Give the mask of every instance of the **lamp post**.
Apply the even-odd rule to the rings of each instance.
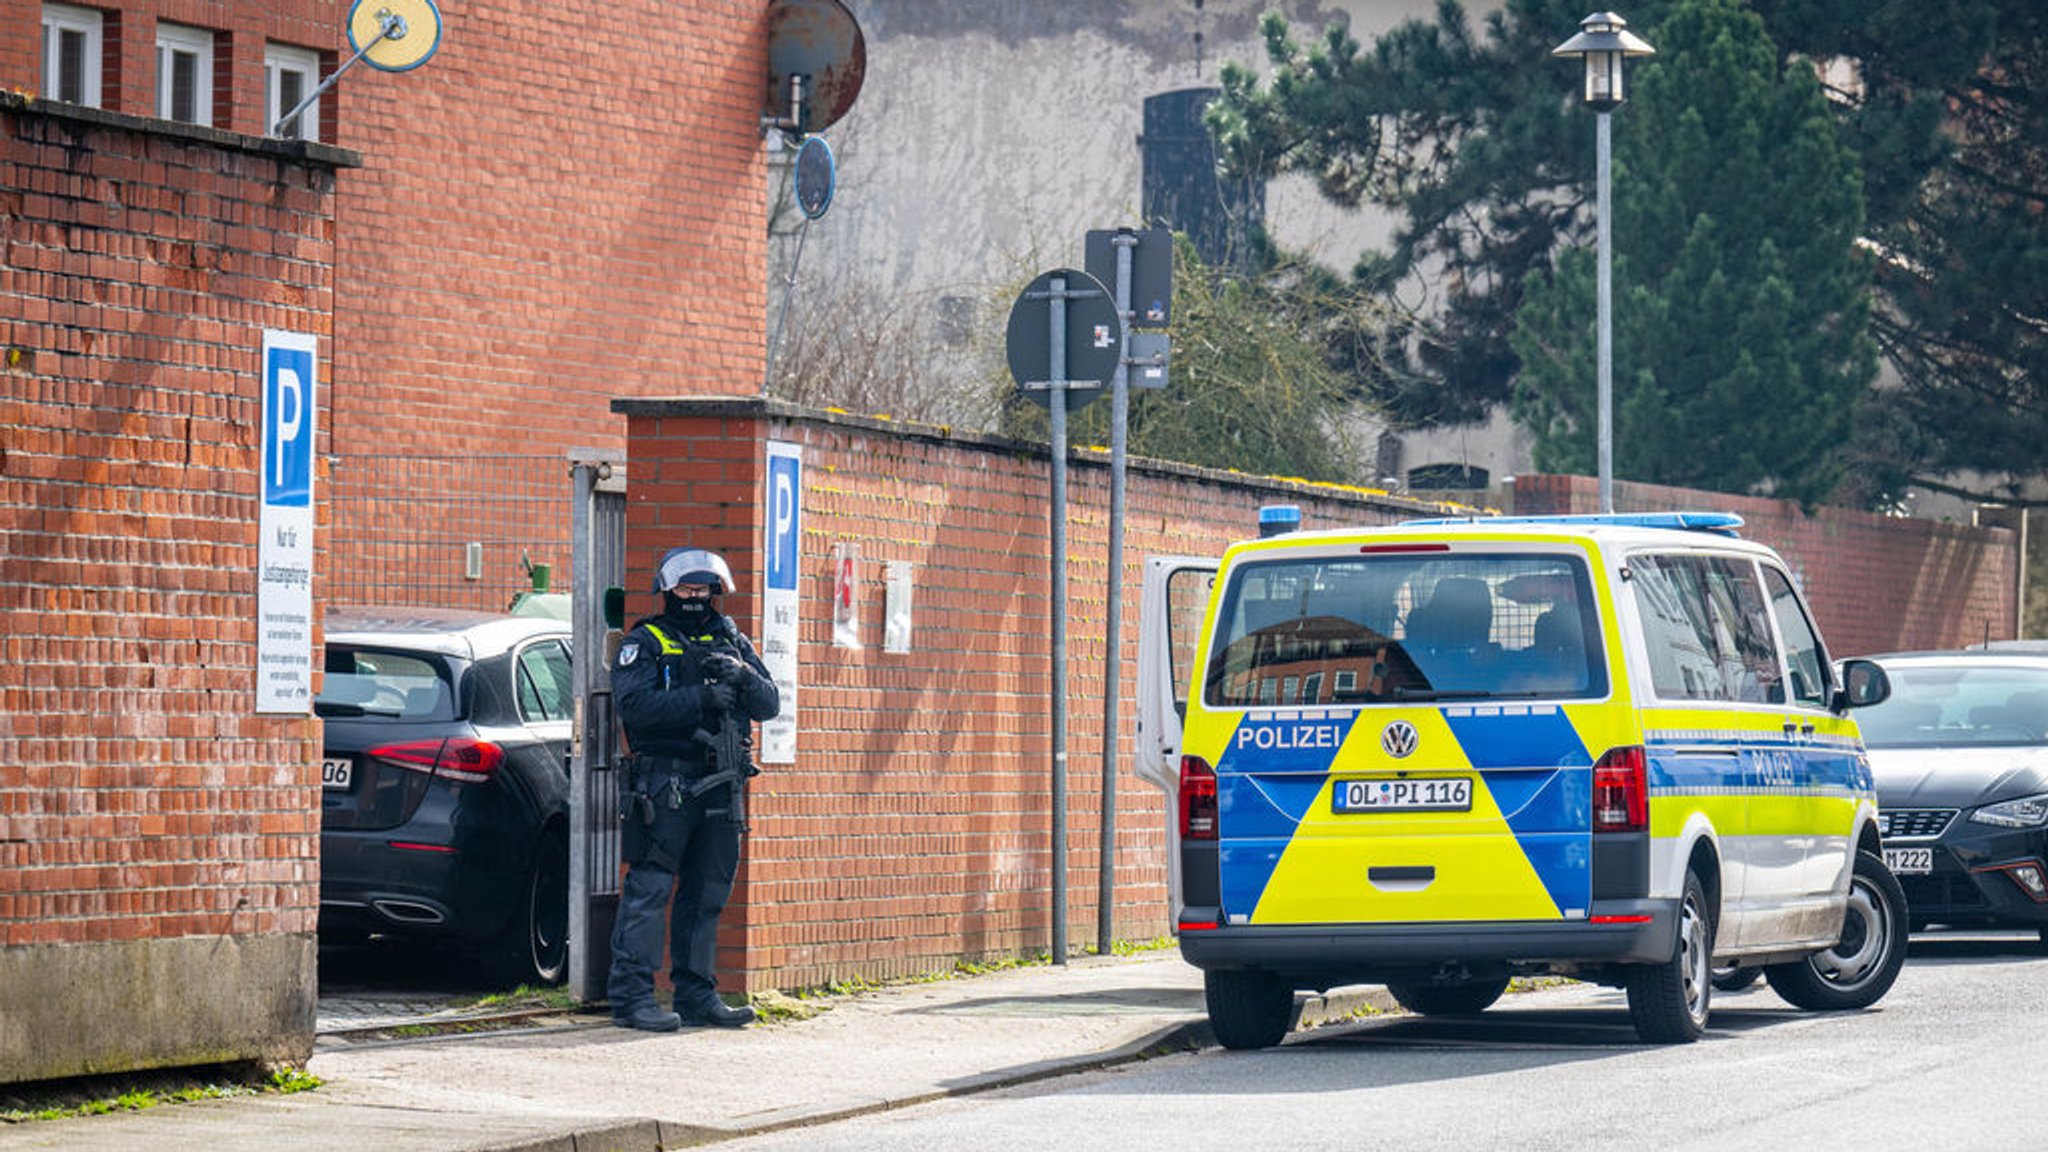
[[[1600,509],[1604,514],[1613,512],[1611,261],[1610,185],[1611,181],[1611,111],[1625,100],[1623,58],[1654,54],[1652,46],[1627,31],[1625,19],[1611,12],[1598,12],[1583,19],[1580,32],[1554,50],[1553,56],[1579,56],[1584,64],[1584,100],[1597,112],[1597,366],[1598,476]]]

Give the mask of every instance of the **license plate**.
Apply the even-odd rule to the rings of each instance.
[[[1340,813],[1398,811],[1469,811],[1471,806],[1471,778],[1424,778],[1416,779],[1354,781],[1338,781],[1333,790],[1333,810]]]
[[[1889,870],[1898,875],[1918,875],[1932,873],[1932,849],[1925,847],[1914,848],[1887,848],[1883,850],[1884,860]]]
[[[328,758],[322,760],[322,785],[324,789],[337,790],[345,790],[350,786],[352,779],[353,760],[349,758]]]

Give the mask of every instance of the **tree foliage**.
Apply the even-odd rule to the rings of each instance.
[[[1616,473],[1640,480],[1725,491],[1770,492],[1813,503],[1833,490],[1839,477],[1852,409],[1877,371],[1867,332],[1869,260],[1856,246],[1863,215],[1856,157],[1841,145],[1812,69],[1780,70],[1760,20],[1730,0],[1682,0],[1656,29],[1655,42],[1664,45],[1659,68],[1641,70],[1615,156],[1616,182],[1630,189],[1614,203]],[[1595,254],[1581,248],[1564,253],[1554,274],[1540,274],[1527,290],[1511,341],[1522,360],[1513,403],[1517,420],[1535,432],[1537,466],[1550,471],[1593,472],[1595,465]]]
[[[2048,321],[2048,175],[2048,6],[2027,0],[1752,0],[1785,66],[1816,70],[1826,83],[1840,134],[1862,160],[1864,233],[1878,255],[1873,335],[1903,387],[1870,397],[1858,429],[1865,499],[1904,479],[1962,466],[2031,474],[2048,467],[2048,375],[2042,362]],[[1407,357],[1367,384],[1400,423],[1467,421],[1507,398],[1521,360],[1509,338],[1525,292],[1566,253],[1590,244],[1593,135],[1576,98],[1577,63],[1549,55],[1585,13],[1558,0],[1509,0],[1475,28],[1457,0],[1440,0],[1433,21],[1402,24],[1364,50],[1338,27],[1305,46],[1277,14],[1264,20],[1271,77],[1231,64],[1209,118],[1227,165],[1237,172],[1307,172],[1333,201],[1392,209],[1401,223],[1391,250],[1354,270],[1358,285],[1376,291],[1413,276],[1432,289],[1413,317]],[[1657,28],[1681,0],[1645,0],[1627,12],[1638,29]],[[1640,94],[1677,47],[1661,38],[1659,57],[1636,62],[1629,76]],[[1633,105],[1615,118],[1618,148],[1647,127],[1645,109]],[[1619,204],[1637,194],[1625,172],[1616,173]]]

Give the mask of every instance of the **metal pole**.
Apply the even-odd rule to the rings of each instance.
[[[1610,187],[1611,181],[1611,124],[1609,111],[1597,113],[1597,328],[1598,480],[1600,512],[1613,513],[1612,342],[1611,297],[1612,292]]]
[[[777,321],[768,346],[762,393],[765,397],[771,390],[776,351],[787,316],[797,280],[797,273],[811,218],[807,215],[799,233],[799,238],[789,272],[785,279],[784,294]]]
[[[1065,522],[1067,495],[1067,374],[1065,341],[1067,284],[1064,276],[1051,280],[1050,319],[1050,399],[1051,449],[1050,558],[1052,802],[1051,849],[1052,923],[1052,963],[1065,965],[1068,947],[1067,896],[1067,764],[1066,669],[1067,553]]]
[[[585,945],[589,932],[589,904],[594,880],[590,863],[592,812],[588,793],[590,738],[586,708],[595,680],[593,661],[601,650],[586,643],[591,634],[602,636],[602,630],[589,628],[600,612],[592,597],[602,591],[593,587],[591,506],[596,476],[596,465],[579,461],[573,465],[571,598],[578,657],[572,660],[574,703],[570,772],[569,891],[568,926],[568,988],[579,1001],[588,1002],[602,997],[602,988]]]
[[[278,119],[271,129],[271,136],[282,136],[285,127],[295,119],[338,82],[342,75],[367,55],[373,48],[386,39],[401,40],[408,36],[409,28],[403,17],[387,12],[380,12],[380,33],[363,47],[326,79],[300,100],[297,105]]]
[[[1116,778],[1120,745],[1118,715],[1121,686],[1121,624],[1125,489],[1129,394],[1128,369],[1133,250],[1138,242],[1136,234],[1126,228],[1113,237],[1117,259],[1115,303],[1124,328],[1119,358],[1112,380],[1112,443],[1103,701],[1102,772],[1098,892],[1097,955],[1109,955],[1113,942],[1115,879]]]

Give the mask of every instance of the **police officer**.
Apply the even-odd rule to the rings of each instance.
[[[712,740],[722,724],[738,724],[742,735],[779,712],[779,694],[753,647],[720,610],[720,596],[734,589],[729,567],[719,554],[696,548],[674,548],[662,558],[653,585],[663,598],[663,612],[638,622],[622,643],[613,670],[614,700],[634,759],[621,806],[623,852],[629,867],[618,907],[607,988],[615,1025],[665,1033],[688,1023],[740,1027],[755,1018],[751,1008],[728,1006],[716,995],[714,965],[717,921],[730,895],[739,861],[741,827],[734,809],[748,766],[716,763]],[[661,960],[663,916],[672,896],[668,933],[675,1012],[663,1011],[654,1000],[653,972]]]

